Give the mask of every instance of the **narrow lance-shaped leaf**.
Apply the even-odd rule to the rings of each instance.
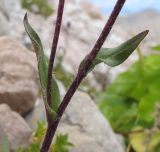
[[[44,102],[47,109],[50,113],[50,114],[55,115],[56,112],[60,103],[60,96],[59,89],[57,83],[54,76],[52,79],[52,83],[51,98],[51,106],[49,106],[47,100],[46,95],[47,85],[47,81],[48,65],[46,59],[46,57],[44,53],[42,44],[40,39],[38,35],[30,25],[28,21],[27,14],[26,14],[24,18],[24,23],[25,29],[31,40],[33,45],[34,49],[35,50],[38,62],[38,68],[40,80],[41,85],[43,94]]]
[[[9,142],[7,136],[5,135],[2,139],[2,152],[9,152],[10,151],[9,148]]]
[[[89,72],[98,64],[103,63],[108,65],[112,67],[117,66],[124,62],[133,52],[138,46],[144,38],[145,38],[149,31],[147,30],[135,36],[129,40],[123,43],[117,47],[113,48],[102,48],[97,55],[95,60],[93,62],[88,71]],[[80,66],[83,66],[83,62],[84,62],[83,60]]]

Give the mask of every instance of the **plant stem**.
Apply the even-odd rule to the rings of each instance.
[[[52,123],[48,124],[48,126],[44,141],[42,145],[41,152],[48,152],[50,146],[53,138],[57,129],[59,123],[62,116],[70,101],[75,92],[83,79],[86,75],[87,72],[89,68],[96,56],[99,51],[104,43],[110,32],[121,10],[126,0],[117,0],[117,2],[106,24],[101,33],[92,50],[89,55],[86,56],[83,66],[80,67],[78,71],[77,75],[74,81],[73,81],[61,103],[59,109],[58,107],[57,115],[55,119]],[[50,91],[51,91],[50,87],[49,90]],[[61,12],[63,12],[62,9]],[[48,94],[50,93],[49,91]],[[53,62],[53,59],[52,60]]]
[[[118,0],[111,14],[107,23],[102,31],[102,32],[95,44],[90,54],[86,56],[83,66],[81,66],[75,79],[72,83],[70,87],[62,101],[60,106],[57,112],[57,120],[60,120],[63,114],[71,99],[78,87],[81,82],[86,75],[87,72],[89,68],[92,63],[92,62],[95,58],[97,54],[101,48],[110,32],[119,14],[126,0]]]
[[[64,8],[65,0],[59,0],[58,11],[57,16],[55,29],[54,34],[52,45],[50,58],[49,63],[48,70],[47,87],[47,101],[50,106],[51,104],[51,91],[52,73],[55,57],[58,43],[60,31],[62,22],[63,12]],[[52,118],[46,108],[46,112],[48,125],[45,137],[41,147],[40,152],[48,152],[49,148],[53,138],[52,131],[52,127],[51,127],[53,123],[51,122],[53,121]]]
[[[44,140],[41,147],[40,152],[48,152],[49,149],[52,142],[53,137],[53,133],[52,126],[50,125],[48,125],[47,130],[45,135]]]
[[[52,77],[53,63],[54,65],[55,56],[57,48],[58,41],[61,27],[63,12],[64,8],[65,0],[59,0],[59,3],[57,16],[56,25],[53,39],[51,53],[49,63],[48,72],[47,87],[47,101],[50,106],[51,104],[51,85]]]

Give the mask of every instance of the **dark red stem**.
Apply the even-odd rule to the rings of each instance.
[[[78,87],[81,82],[86,75],[87,72],[89,68],[92,63],[92,62],[95,58],[97,54],[101,48],[110,32],[118,16],[126,0],[117,0],[117,2],[111,14],[107,23],[102,31],[102,32],[99,37],[94,46],[90,54],[86,56],[85,61],[83,65],[79,70],[77,75],[75,79],[72,83],[63,100],[62,101],[60,106],[57,112],[57,120],[60,120],[63,114],[71,99]]]
[[[58,43],[60,31],[62,22],[63,12],[64,8],[65,0],[59,0],[58,11],[57,16],[55,29],[54,34],[52,45],[50,58],[49,62],[48,71],[47,88],[47,101],[50,106],[51,106],[51,87],[52,77],[52,73],[55,57]],[[44,140],[42,144],[40,152],[48,152],[51,142],[53,138],[53,135],[51,133],[52,128],[50,127],[51,125],[53,120],[52,120],[51,116],[50,116],[48,111],[46,110],[47,119],[48,123],[48,126]]]
[[[65,0],[59,0],[58,12],[56,21],[56,25],[53,39],[51,53],[49,62],[48,71],[47,87],[47,100],[49,105],[51,105],[51,88],[52,74],[53,66],[55,58],[57,47],[59,36],[61,27],[63,12],[64,8]]]
[[[42,144],[40,151],[41,152],[48,152],[49,149],[52,142],[53,137],[53,133],[52,126],[51,126],[48,124],[47,130],[45,136],[45,137]]]
[[[102,31],[91,52],[90,54],[86,56],[83,66],[80,67],[78,71],[78,73],[75,79],[72,83],[70,87],[62,101],[58,110],[57,113],[56,119],[51,123],[48,126],[47,131],[42,147],[41,152],[48,152],[50,146],[53,138],[57,129],[59,123],[62,116],[70,101],[75,92],[83,79],[86,75],[87,72],[89,68],[96,56],[99,51],[104,43],[110,32],[121,10],[126,0],[117,0],[117,2],[108,20],[108,21]],[[49,91],[51,91],[50,89]]]

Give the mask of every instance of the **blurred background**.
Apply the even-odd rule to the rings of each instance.
[[[144,3],[143,1],[135,0],[131,0],[127,1],[123,9],[122,13],[125,15],[129,14],[134,13],[140,12],[145,10],[148,9],[150,10],[151,9],[159,11],[160,10],[159,1],[157,0],[149,0]],[[89,0],[89,1],[94,3],[95,4],[99,7],[100,7],[100,8],[103,13],[107,13],[106,12],[111,10],[113,7],[116,1],[117,0],[107,0],[109,1],[101,0],[102,1],[96,0]]]
[[[145,30],[150,30],[149,34],[132,55],[124,63],[119,66],[112,68],[102,64],[98,65],[85,79],[80,86],[67,109],[59,126],[57,134],[52,146],[51,152],[160,152],[160,53],[160,0],[149,0],[145,1],[139,0],[126,0],[124,7],[103,47],[109,48],[116,47],[137,34]],[[0,151],[5,152],[4,149],[11,149],[8,151],[25,152],[39,152],[39,148],[46,128],[45,113],[39,82],[36,57],[30,40],[25,31],[23,23],[24,14],[27,12],[29,21],[41,38],[46,56],[49,58],[56,19],[58,0],[0,0]],[[53,73],[57,79],[62,99],[75,76],[80,63],[83,59],[90,51],[104,26],[117,0],[66,0],[61,32],[56,57],[56,61]]]

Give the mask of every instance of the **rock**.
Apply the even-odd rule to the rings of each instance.
[[[9,140],[10,150],[15,150],[20,147],[26,147],[30,138],[32,133],[30,127],[28,125],[21,116],[17,113],[11,110],[8,105],[4,104],[0,104],[0,144],[5,136],[7,136],[8,142]]]
[[[21,9],[21,4],[20,0],[13,0],[15,1],[9,0],[0,0],[0,35],[13,35],[17,36],[16,32],[17,33],[18,31],[18,36],[20,33],[22,36],[22,28],[23,26],[22,21],[24,12],[22,8]],[[21,33],[20,32],[21,30]]]
[[[12,109],[21,114],[23,114],[27,112],[32,109],[35,103],[37,97],[38,91],[38,87],[36,82],[37,78],[37,65],[36,58],[34,53],[30,52],[16,41],[14,39],[7,37],[4,37],[0,38],[0,90],[0,103],[5,103],[9,105]]]
[[[2,12],[0,10],[0,36],[8,33],[9,25],[9,24],[6,18]]]
[[[128,35],[132,35],[129,33],[134,33],[134,34],[142,31],[145,30],[149,29],[149,33],[147,37],[145,38],[145,42],[142,46],[146,49],[145,45],[146,46],[150,48],[151,45],[155,43],[159,44],[160,42],[160,37],[158,33],[159,33],[160,16],[160,12],[153,9],[146,9],[140,12],[127,15],[119,18],[117,22],[118,26],[122,27],[126,27],[125,30],[128,34]],[[150,20],[147,19],[150,18]]]
[[[46,122],[46,117],[45,108],[43,103],[43,99],[42,98],[38,98],[35,105],[34,109],[33,109],[28,113],[26,114],[24,118],[25,118],[26,121],[31,128],[32,130],[36,130],[37,126],[37,122]]]
[[[60,133],[68,133],[70,141],[76,146],[70,151],[73,152],[120,152],[124,152],[123,146],[118,139],[119,139],[113,132],[109,124],[97,107],[91,99],[86,93],[84,93],[77,91],[69,105],[65,113],[65,117],[62,121],[58,129],[59,134]]]
[[[98,12],[98,8],[96,6],[89,2],[81,2],[81,5],[82,7],[86,12],[92,19],[102,19],[102,14],[100,13],[100,9]]]
[[[9,11],[7,7],[6,0],[1,0],[0,3],[0,11],[7,19],[9,16]]]
[[[0,3],[0,10],[2,10],[4,14],[7,14],[5,15],[9,16],[18,9],[21,9],[21,2],[20,1],[22,0],[13,0],[15,1],[11,0],[1,0]]]
[[[6,22],[5,20],[5,29],[7,29],[5,33],[3,33],[3,34],[11,36],[17,39],[22,42],[24,42],[24,32],[25,32],[23,23],[23,19],[24,15],[26,12],[26,10],[22,9],[21,4],[21,0],[0,0],[0,13],[2,13],[5,18]],[[0,29],[2,23],[1,23],[4,19],[2,21],[0,16]],[[1,28],[0,30],[1,32]]]

